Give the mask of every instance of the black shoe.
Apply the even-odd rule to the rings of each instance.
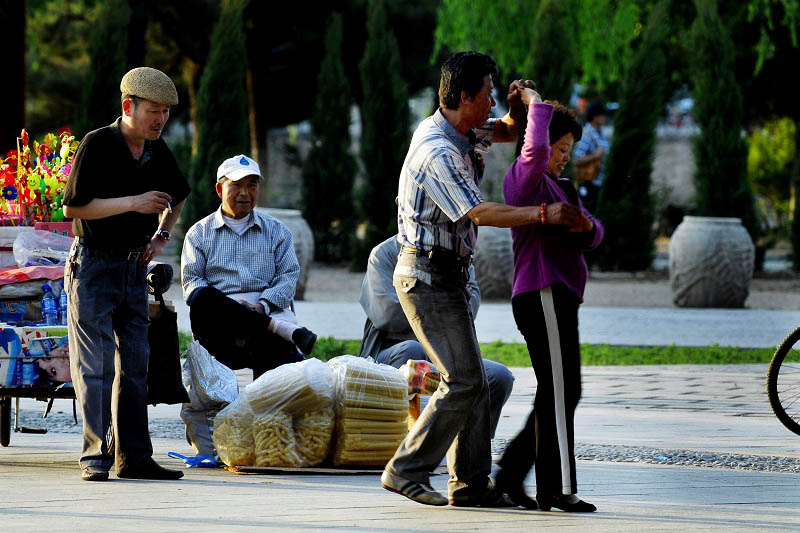
[[[570,503],[566,501],[562,494],[554,497],[549,497],[537,496],[537,499],[539,507],[542,511],[549,511],[552,506],[565,512],[592,512],[596,511],[596,506],[582,500],[579,500],[575,503]]]
[[[81,478],[85,481],[104,481],[108,480],[109,476],[108,470],[101,467],[93,466],[86,466],[82,470]]]
[[[132,465],[127,465],[121,468],[117,473],[117,477],[121,478],[134,479],[165,480],[176,480],[183,477],[183,471],[168,469],[161,466],[151,459],[149,459],[138,464]]]
[[[292,335],[292,340],[299,350],[305,355],[309,355],[313,349],[318,336],[304,327],[299,327]]]
[[[487,480],[487,485],[483,492],[477,494],[473,491],[466,491],[462,490],[461,494],[451,494],[449,498],[450,505],[458,507],[513,507],[517,505],[508,496],[496,488],[494,484],[491,480]]]
[[[495,481],[495,488],[499,491],[507,494],[512,501],[518,506],[533,510],[539,509],[537,501],[529,497],[525,491],[523,483],[509,479],[510,476],[501,469],[496,476]]]

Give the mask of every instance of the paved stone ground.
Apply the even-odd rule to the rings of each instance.
[[[598,505],[600,512],[585,516],[506,509],[498,510],[435,508],[418,505],[379,488],[377,476],[235,475],[220,470],[188,469],[184,481],[156,482],[117,480],[102,484],[81,482],[76,464],[80,440],[77,433],[13,434],[11,447],[0,449],[0,495],[0,531],[77,531],[103,529],[118,531],[295,531],[314,530],[371,531],[450,531],[527,530],[538,527],[598,531],[730,531],[800,530],[800,473],[763,472],[749,464],[736,465],[725,458],[736,455],[759,459],[800,462],[800,438],[784,429],[770,412],[763,391],[764,365],[728,366],[590,367],[584,368],[584,397],[576,416],[576,442],[580,496]],[[530,368],[515,368],[516,386],[498,427],[497,451],[523,425],[535,392],[535,378]],[[191,454],[186,442],[177,437],[153,439],[158,461],[178,467],[180,462],[165,457],[168,451]],[[177,406],[151,407],[151,425],[179,427]],[[674,460],[648,465],[648,458],[673,454]],[[22,412],[40,410],[43,405],[26,399]],[[446,491],[446,476],[434,476],[433,486]],[[58,401],[54,410],[69,414],[69,402]],[[580,460],[599,450],[598,460]],[[248,382],[247,373],[240,373],[240,382]],[[681,465],[678,453],[690,459]],[[535,492],[532,476],[527,489]],[[722,459],[717,464],[703,457]]]

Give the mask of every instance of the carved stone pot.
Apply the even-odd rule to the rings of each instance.
[[[487,226],[479,227],[474,260],[476,279],[480,289],[482,299],[499,299],[510,300],[512,291],[514,264],[511,233],[509,228],[502,228]]]
[[[739,218],[703,217],[686,216],[672,235],[669,246],[670,277],[674,304],[681,307],[699,307],[742,308],[747,297],[754,266],[754,244]]]
[[[293,238],[295,251],[300,267],[300,276],[297,284],[295,296],[295,300],[303,300],[307,280],[310,266],[314,253],[314,240],[309,224],[303,219],[300,210],[256,207],[256,209],[273,217],[281,221],[291,231]]]

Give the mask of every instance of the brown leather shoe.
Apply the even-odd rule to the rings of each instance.
[[[494,484],[489,479],[486,489],[482,492],[477,494],[464,491],[466,493],[460,494],[451,494],[449,498],[450,505],[460,507],[513,507],[517,505],[507,495],[495,488]]]
[[[178,470],[168,469],[161,466],[151,459],[148,459],[140,463],[132,465],[127,465],[121,468],[117,472],[117,477],[121,478],[132,479],[167,480],[176,480],[183,477],[183,472]]]
[[[108,480],[109,476],[108,469],[100,467],[94,466],[85,466],[82,470],[81,478],[85,481],[104,481]]]

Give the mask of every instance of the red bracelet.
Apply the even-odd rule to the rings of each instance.
[[[540,206],[540,223],[542,224],[546,224],[547,219],[546,212],[547,203],[543,201]]]

